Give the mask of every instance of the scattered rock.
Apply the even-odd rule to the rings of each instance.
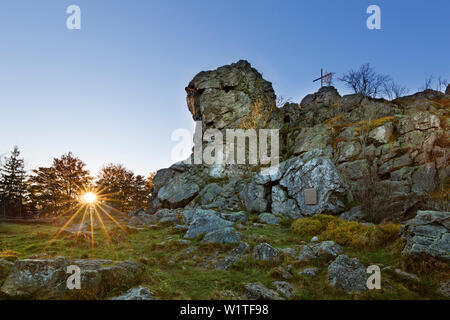
[[[319,240],[318,236],[314,236],[311,238],[311,242],[318,242]]]
[[[266,261],[271,261],[278,260],[279,258],[279,251],[267,243],[263,243],[254,247],[252,255],[253,259],[257,260]]]
[[[294,290],[293,286],[289,283],[284,281],[275,281],[272,283],[276,288],[276,290],[284,296],[289,299],[290,298],[294,295]]]
[[[291,248],[281,248],[278,250],[289,256],[295,256],[296,253],[295,249]]]
[[[270,270],[270,275],[275,278],[279,278],[283,279],[288,280],[293,278],[293,276],[286,266],[286,268],[282,266],[278,266]]]
[[[450,281],[447,281],[441,285],[439,289],[439,293],[447,297],[448,298],[450,298]]]
[[[249,299],[258,300],[281,300],[281,298],[277,292],[273,290],[266,288],[262,283],[258,282],[254,283],[250,283],[244,286],[245,292],[247,296]]]
[[[403,271],[400,269],[395,269],[395,273],[400,276],[404,278],[408,279],[412,281],[420,281],[420,278],[416,275]]]
[[[316,256],[325,256],[327,255],[335,257],[339,255],[343,250],[341,246],[333,241],[322,241],[324,242],[317,243],[313,243],[309,244],[309,245],[313,252]]]
[[[192,253],[196,251],[197,248],[195,247],[188,247],[183,253],[183,255],[187,256],[192,254]]]
[[[296,258],[297,261],[301,261],[312,260],[317,258],[313,251],[311,249],[308,245],[303,245],[305,246],[302,246],[298,255]]]
[[[258,218],[259,221],[268,224],[278,224],[280,220],[281,219],[272,214],[268,213],[263,213],[259,215]]]
[[[153,294],[149,288],[141,286],[138,287],[134,288],[133,288],[129,290],[123,294],[119,296],[111,298],[110,300],[156,300]]]
[[[233,222],[228,221],[219,217],[215,211],[211,210],[207,210],[197,209],[192,217],[192,221],[189,226],[188,230],[184,237],[187,238],[195,238],[203,233],[207,233],[229,227],[233,226]]]
[[[306,268],[304,269],[297,274],[301,275],[305,275],[311,277],[315,277],[317,275],[318,269],[319,268]]]
[[[406,238],[406,244],[402,253],[406,255],[413,255],[411,256],[426,254],[438,258],[450,259],[450,212],[426,211],[418,211],[416,217],[408,221],[402,228],[402,236]]]
[[[246,298],[241,296],[235,292],[231,290],[222,290],[218,291],[215,291],[213,294],[212,300],[246,300],[244,299]]]
[[[226,227],[226,228],[210,232],[205,235],[201,242],[204,243],[214,243],[229,244],[238,243],[240,242],[242,238],[242,234],[236,231],[234,228],[230,227]]]
[[[223,219],[237,223],[247,224],[248,222],[248,218],[246,213],[242,211],[238,211],[240,212],[222,213],[221,216]]]
[[[326,256],[335,257],[340,254],[343,250],[341,246],[337,244],[333,241],[324,241],[322,242],[312,242],[309,244],[302,247],[296,260],[300,261],[317,259],[317,257]]]
[[[343,290],[347,293],[358,292],[362,292],[367,290],[367,277],[366,270],[362,264],[355,258],[351,259],[345,255],[339,255],[334,262],[331,263],[328,269],[328,281],[333,287],[338,288]]]
[[[141,281],[144,275],[142,264],[128,261],[116,263],[108,260],[68,260],[62,257],[54,259],[33,259],[17,260],[14,264],[8,276],[1,287],[0,292],[11,299],[98,299],[103,297],[111,290],[117,288],[127,289]],[[68,290],[66,283],[68,278],[67,267],[72,265],[79,266],[81,273],[81,290]]]
[[[230,252],[230,254],[223,259],[218,262],[216,266],[217,271],[218,270],[226,270],[230,267],[247,253],[250,251],[250,246],[248,243],[244,242],[240,244]]]

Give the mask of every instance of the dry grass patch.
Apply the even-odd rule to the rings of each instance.
[[[384,245],[393,243],[398,239],[401,226],[393,223],[382,224],[373,226],[369,225],[364,225],[354,221],[348,222],[333,216],[327,215],[317,215],[310,218],[302,218],[293,222],[291,229],[295,234],[307,234],[312,236],[317,235],[323,240],[332,240],[341,245],[345,246],[349,246],[357,248],[377,248]]]

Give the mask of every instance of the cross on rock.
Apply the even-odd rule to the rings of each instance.
[[[324,83],[328,85],[328,87],[331,83],[332,79],[332,77],[334,73],[330,72],[328,74],[325,70],[325,75],[323,69],[321,69],[321,76],[313,81],[314,82],[318,81],[319,79],[321,82],[321,86],[322,88]]]

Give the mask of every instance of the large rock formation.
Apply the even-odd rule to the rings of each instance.
[[[202,120],[204,129],[211,128],[219,129],[239,127],[243,117],[250,115],[252,105],[260,104],[261,113],[269,113],[274,106],[276,97],[271,83],[263,79],[261,74],[246,61],[242,60],[230,65],[224,66],[212,71],[201,72],[195,76],[186,88],[188,108],[192,115],[194,120]],[[264,126],[263,121],[259,125]]]
[[[160,209],[212,209],[220,218],[233,212],[242,211],[260,213],[270,213],[291,219],[322,213],[340,214],[357,206],[360,214],[351,216],[371,221],[387,219],[404,220],[411,217],[417,209],[445,210],[444,205],[430,194],[440,196],[448,190],[450,152],[449,147],[450,110],[449,105],[450,97],[438,91],[428,90],[391,101],[370,98],[357,94],[341,96],[334,87],[323,87],[316,93],[306,96],[300,104],[288,103],[279,108],[275,107],[276,98],[271,84],[245,60],[212,71],[202,72],[195,76],[186,89],[188,107],[194,119],[202,122],[202,132],[213,127],[223,132],[231,128],[267,128],[280,130],[280,164],[277,170],[266,173],[261,166],[249,165],[220,164],[208,165],[177,163],[166,169],[159,170],[154,179],[154,186],[147,213],[162,215],[166,214]],[[306,200],[308,190],[313,194],[312,199]]]

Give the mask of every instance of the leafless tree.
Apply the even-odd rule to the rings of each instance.
[[[425,81],[423,86],[419,88],[420,91],[429,90],[427,89],[432,89],[432,84],[434,80],[434,76],[433,74],[429,76],[430,77],[425,78]]]
[[[424,85],[418,89],[422,91],[429,89],[434,89],[438,91],[445,91],[446,88],[449,83],[448,80],[440,76],[436,77],[435,75],[431,74],[430,76],[425,78]]]
[[[437,78],[436,85],[436,90],[444,92],[449,83],[447,79],[445,79],[440,76]]]
[[[398,84],[393,81],[391,81],[384,84],[384,88],[383,88],[385,96],[390,100],[393,100],[404,96],[407,95],[410,90],[410,89],[407,88]]]
[[[277,96],[276,101],[276,106],[279,107],[283,107],[286,103],[290,103],[292,102],[292,98],[286,98],[283,96]]]
[[[358,70],[351,70],[346,73],[341,77],[337,80],[344,82],[345,86],[351,89],[356,93],[362,94],[365,96],[375,97],[379,96],[383,94],[384,85],[391,80],[390,76],[381,74],[377,74],[370,65],[371,64],[367,63],[361,66]]]

